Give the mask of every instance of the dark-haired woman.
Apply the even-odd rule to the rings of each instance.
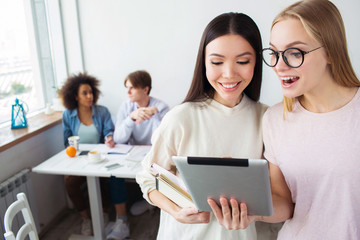
[[[62,121],[63,125],[64,145],[68,147],[68,137],[75,135],[80,137],[80,143],[86,143],[91,144],[104,143],[110,147],[114,146],[113,136],[114,128],[110,113],[107,108],[96,104],[100,94],[99,86],[99,82],[96,78],[85,73],[81,73],[69,77],[61,89],[60,94],[64,105],[67,109],[64,111]],[[110,190],[112,202],[114,203],[117,215],[117,221],[108,237],[114,239],[121,239],[129,236],[129,229],[127,224],[126,207],[126,194],[125,183],[123,179],[111,177],[109,181],[110,183]],[[81,230],[82,235],[92,235],[91,221],[88,212],[88,204],[81,191],[81,186],[86,183],[85,177],[77,176],[65,176],[65,183],[68,194],[77,209],[80,213],[83,219]]]
[[[142,163],[143,171],[138,174],[136,179],[142,189],[144,198],[161,209],[161,214],[158,239],[253,239],[257,238],[254,224],[245,230],[230,231],[218,224],[215,217],[210,212],[200,212],[194,208],[181,208],[156,190],[154,177],[151,173],[150,165],[156,163],[175,174],[179,175],[171,158],[176,155],[187,156],[206,156],[219,157],[230,156],[236,158],[261,158],[263,151],[261,124],[262,115],[266,111],[266,106],[258,102],[262,78],[262,62],[260,52],[262,48],[260,33],[257,26],[251,18],[244,14],[238,13],[226,13],[217,17],[209,23],[203,34],[198,53],[197,61],[191,86],[183,104],[175,107],[167,113],[152,139],[152,148]]]

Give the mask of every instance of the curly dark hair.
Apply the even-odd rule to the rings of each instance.
[[[86,84],[90,85],[91,88],[93,93],[93,104],[96,104],[99,97],[101,93],[99,89],[100,81],[96,78],[92,76],[87,74],[87,72],[83,72],[85,73],[80,73],[76,75],[75,74],[68,77],[66,81],[62,87],[59,91],[59,96],[62,100],[62,102],[65,107],[70,110],[76,109],[78,107],[78,103],[76,99],[80,85],[82,84]]]

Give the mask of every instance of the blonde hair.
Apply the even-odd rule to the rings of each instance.
[[[327,53],[329,61],[331,74],[336,83],[342,86],[349,87],[359,87],[360,83],[353,69],[348,53],[346,37],[344,24],[340,13],[336,6],[331,2],[327,0],[303,0],[295,3],[285,9],[276,16],[272,24],[271,30],[275,24],[284,19],[293,18],[300,20],[306,31],[309,35],[323,46]],[[284,108],[284,116],[287,112],[291,112],[293,109],[294,98],[288,98],[284,96],[283,104]]]

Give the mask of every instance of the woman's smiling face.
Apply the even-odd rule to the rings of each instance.
[[[326,76],[329,76],[329,71],[327,55],[324,48],[320,48],[321,44],[315,40],[307,33],[300,20],[291,18],[278,21],[271,30],[270,43],[271,48],[277,51],[283,51],[286,49],[291,47],[298,48],[304,51],[310,51],[316,48],[319,48],[317,50],[304,55],[304,62],[299,68],[293,68],[286,65],[281,56],[281,53],[277,65],[273,69],[280,80],[284,96],[289,98],[293,98],[308,94],[314,93],[323,88],[327,81]]]
[[[214,100],[228,107],[235,107],[241,100],[243,91],[250,83],[253,77],[256,60],[255,51],[246,39],[239,35],[231,34],[227,34],[215,39],[208,44],[205,49],[205,58],[206,76],[209,82],[215,90]]]

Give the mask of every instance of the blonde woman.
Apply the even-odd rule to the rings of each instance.
[[[286,221],[279,233],[278,239],[360,239],[360,173],[360,150],[360,101],[359,80],[354,72],[348,54],[344,26],[340,13],[334,4],[327,0],[310,0],[295,3],[284,10],[275,18],[271,29],[270,46],[262,51],[264,62],[274,70],[280,81],[284,96],[284,102],[269,108],[263,117],[263,130],[265,149],[264,156],[270,161],[270,171],[273,195],[274,213],[273,217],[247,216],[246,204],[242,203],[232,202],[232,213],[227,205],[223,204],[221,209],[213,204],[213,208],[219,221],[228,228],[245,228],[250,222],[257,221],[277,222]]]

